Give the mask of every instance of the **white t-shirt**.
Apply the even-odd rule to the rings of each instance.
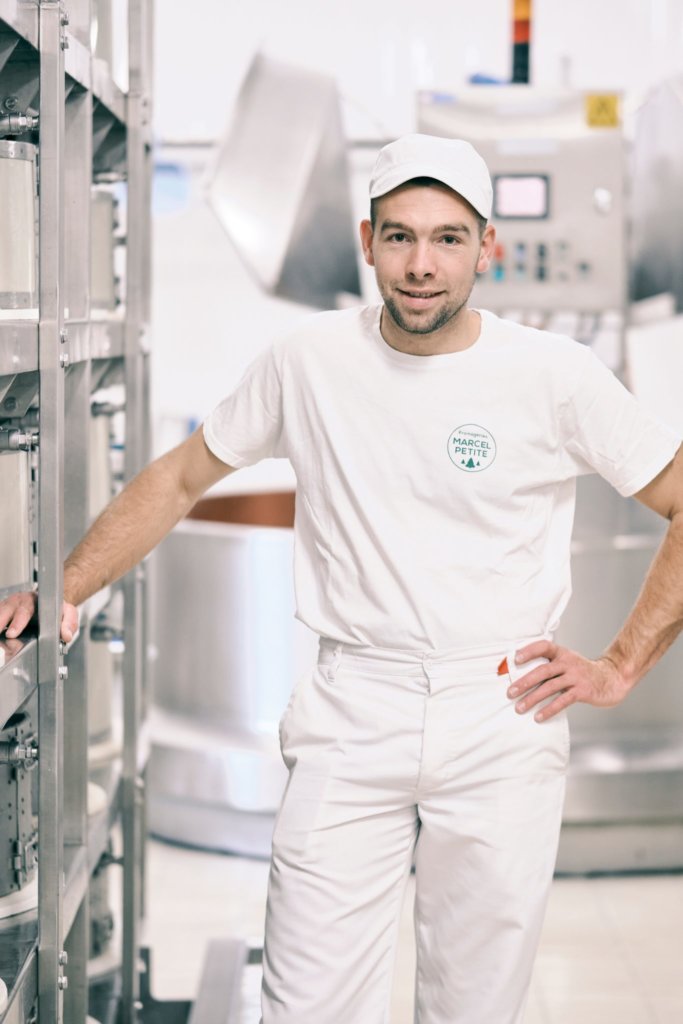
[[[577,475],[598,471],[624,496],[638,491],[671,461],[680,443],[679,437],[645,411],[591,351],[567,337],[526,328],[481,310],[481,337],[465,351],[422,357],[399,352],[384,342],[379,329],[381,305],[312,316],[301,328],[253,361],[236,390],[211,413],[203,427],[207,446],[222,460],[237,469],[269,456],[290,458],[298,481],[295,532],[295,584],[298,618],[319,634],[350,643],[411,650],[459,650],[554,633],[570,595],[570,544]]]

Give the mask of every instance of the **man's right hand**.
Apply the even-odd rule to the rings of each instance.
[[[203,430],[199,429],[176,448],[157,459],[140,472],[105,509],[67,559],[64,568],[64,590],[80,604],[109,583],[121,577],[145,557],[191,508],[207,489],[235,470],[212,453],[204,441]],[[9,640],[19,636],[34,616],[38,597],[31,591],[11,595],[0,603],[0,635],[5,631]],[[78,630],[78,612],[74,605],[65,601],[62,608],[61,639],[69,644]],[[148,515],[150,507],[155,510],[155,515]]]
[[[33,592],[20,592],[9,596],[0,602],[0,634],[5,630],[7,637],[11,639],[20,635],[35,615],[37,603],[37,595]],[[61,639],[66,643],[71,642],[78,628],[78,609],[73,605],[65,601],[62,606]]]

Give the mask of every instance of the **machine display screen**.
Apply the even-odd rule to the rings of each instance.
[[[493,215],[498,218],[543,219],[549,217],[549,179],[547,175],[535,174],[526,175],[512,174],[494,176],[493,183],[494,196]]]

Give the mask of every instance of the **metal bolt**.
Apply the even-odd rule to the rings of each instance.
[[[9,111],[13,111],[17,109],[19,102],[17,95],[11,95],[6,97],[4,101],[4,105],[5,109]]]
[[[70,22],[69,21],[69,16],[67,11],[63,11],[61,17],[61,25],[64,27],[68,26]]]
[[[58,962],[60,966],[66,966],[68,963],[68,953],[64,950],[59,953]]]
[[[61,50],[65,50],[69,48],[69,40],[67,36],[63,35],[61,39]]]
[[[61,369],[67,369],[70,364],[70,358],[68,352],[60,353],[59,362]]]
[[[68,332],[67,328],[63,327],[60,331],[60,342],[65,345],[68,341]]]
[[[64,681],[68,679],[68,666],[60,666],[58,670],[58,674],[60,679]]]
[[[61,991],[65,991],[68,987],[68,977],[65,975],[60,975],[57,980],[58,989]]]

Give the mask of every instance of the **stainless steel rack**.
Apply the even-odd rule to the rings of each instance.
[[[133,476],[148,459],[147,395],[150,270],[151,108],[150,104],[152,0],[128,0],[128,88],[124,92],[114,79],[110,64],[93,49],[91,26],[109,5],[105,0],[0,0],[0,133],[38,147],[38,269],[37,316],[31,319],[0,310],[0,389],[14,379],[36,394],[31,403],[39,439],[32,456],[34,479],[31,514],[32,580],[40,595],[40,632],[0,642],[0,726],[19,709],[33,707],[38,722],[38,911],[0,921],[0,977],[8,988],[8,1003],[0,1012],[1,1024],[85,1024],[88,1013],[89,883],[118,821],[123,836],[122,967],[117,1024],[133,1024],[139,1007],[138,929],[142,903],[144,754],[139,751],[145,688],[144,565],[123,580],[124,605],[123,706],[123,749],[106,790],[106,805],[97,815],[87,815],[88,749],[89,631],[111,594],[99,595],[83,609],[80,632],[67,649],[59,642],[63,557],[88,528],[88,459],[92,393],[106,377],[125,383],[125,478]],[[91,308],[91,193],[94,182],[114,181],[125,200],[127,229],[118,242],[125,251],[125,294],[119,308],[97,313]],[[0,579],[0,596],[17,588]],[[10,419],[0,402],[0,426]]]

